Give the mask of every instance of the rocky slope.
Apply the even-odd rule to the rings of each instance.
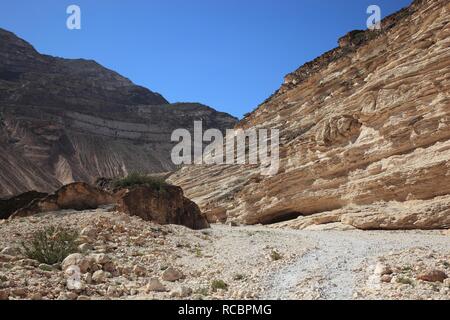
[[[132,171],[162,172],[174,169],[170,159],[171,142],[170,135],[177,128],[192,128],[194,120],[203,120],[204,126],[222,129],[233,127],[236,122],[235,118],[199,104],[170,104],[160,95],[142,87],[137,86],[122,76],[101,66],[94,61],[61,59],[40,54],[31,45],[5,30],[0,30],[0,198],[31,190],[49,192],[64,184],[76,181],[94,182],[96,178],[123,175]]]
[[[351,226],[363,229],[450,228],[450,3],[446,0],[415,0],[411,6],[385,19],[381,31],[354,31],[339,40],[339,47],[327,53],[287,76],[281,89],[238,124],[238,128],[280,128],[280,172],[272,177],[261,176],[259,168],[252,166],[196,166],[184,168],[170,178],[172,182],[182,186],[188,197],[194,200],[208,215],[210,220],[225,219],[251,224],[268,224],[298,218],[282,225],[303,228],[319,224],[331,224],[342,227]]]
[[[0,299],[18,300],[23,299],[45,300],[148,299],[399,299],[450,299],[450,240],[439,231],[310,232],[301,230],[284,230],[253,226],[235,227],[216,225],[207,230],[195,231],[179,226],[162,226],[120,213],[100,209],[91,211],[77,211],[67,210],[10,220],[0,221]],[[62,264],[49,265],[26,257],[21,252],[21,242],[29,240],[34,232],[50,226],[63,226],[79,231],[79,252],[67,257]],[[72,276],[76,265],[80,271],[79,278]],[[440,278],[429,278],[435,274]]]

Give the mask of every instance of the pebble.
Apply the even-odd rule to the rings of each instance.
[[[92,262],[81,254],[79,253],[74,253],[76,254],[72,254],[65,258],[61,265],[63,271],[66,271],[69,267],[73,266],[77,266],[79,268],[80,272],[84,274],[85,273],[89,270],[92,264]]]
[[[154,277],[153,279],[152,277],[146,287],[146,291],[149,292],[166,292],[167,290],[167,288],[163,285],[159,279],[159,278]]]
[[[139,265],[135,265],[132,270],[135,275],[140,276],[145,276],[147,272],[145,268],[144,267]]]
[[[170,297],[175,298],[184,298],[189,297],[192,293],[192,289],[188,287],[184,286],[180,286],[170,292]]]

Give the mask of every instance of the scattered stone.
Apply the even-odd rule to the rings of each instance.
[[[170,297],[175,298],[184,298],[189,297],[192,293],[192,289],[188,287],[185,286],[181,286],[175,289],[170,292]]]
[[[392,269],[388,266],[385,265],[381,263],[377,263],[374,270],[374,274],[379,276],[388,275],[393,273]]]
[[[10,262],[15,260],[15,257],[11,255],[1,253],[0,256],[0,262]]]
[[[105,254],[103,253],[99,253],[101,254],[95,254],[91,256],[97,264],[103,265],[111,261],[111,259]]]
[[[139,265],[135,265],[132,270],[135,275],[140,276],[145,276],[147,272],[145,268]]]
[[[10,293],[9,290],[0,290],[0,301],[3,300],[9,300]]]
[[[65,258],[61,265],[63,271],[65,271],[71,266],[77,266],[79,269],[81,273],[85,273],[90,269],[92,264],[90,260],[85,257],[81,254],[77,253],[73,254],[72,254]]]
[[[183,273],[178,270],[172,267],[169,267],[163,272],[162,277],[163,280],[171,282],[174,282],[182,278],[183,278]]]
[[[110,285],[107,289],[107,296],[110,297],[116,298],[121,296],[122,294],[122,290],[116,286]]]
[[[24,266],[36,267],[36,268],[38,267],[40,263],[38,261],[31,259],[22,259],[17,262],[18,265],[22,266],[26,267]]]
[[[74,292],[67,292],[64,294],[67,299],[70,300],[76,300],[78,298],[78,294],[77,294]]]
[[[154,277],[153,279],[152,277],[146,287],[146,291],[149,292],[166,292],[167,290],[167,288],[162,284],[158,278]]]
[[[54,266],[42,263],[42,264],[39,265],[38,268],[44,271],[50,272],[58,270],[54,267]]]
[[[92,276],[92,280],[96,283],[103,283],[108,277],[108,273],[102,270],[97,270]]]
[[[89,227],[85,227],[80,233],[80,236],[83,236],[89,239],[95,239],[95,236],[96,238],[98,232],[97,229],[91,226],[87,226]]]
[[[448,277],[445,272],[444,272],[440,270],[431,270],[417,276],[417,279],[420,280],[428,282],[444,282],[444,280],[448,278]]]

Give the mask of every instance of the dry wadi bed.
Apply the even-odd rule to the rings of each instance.
[[[179,226],[159,226],[140,219],[104,209],[91,211],[64,211],[0,222],[0,299],[68,299],[72,300],[105,299],[348,299],[449,299],[449,282],[429,282],[417,279],[418,276],[431,270],[441,270],[450,275],[450,242],[448,236],[438,232],[414,232],[392,233],[351,231],[343,232],[327,231],[315,232],[275,229],[263,227],[240,227],[218,226],[202,231],[195,231]],[[80,230],[80,253],[59,266],[50,266],[25,258],[17,250],[21,242],[29,237],[35,231],[50,225],[60,225]],[[80,285],[74,289],[67,285],[71,275],[69,265],[79,265],[82,272]]]

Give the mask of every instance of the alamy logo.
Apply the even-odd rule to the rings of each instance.
[[[67,7],[66,13],[70,15],[67,19],[66,24],[67,28],[70,30],[80,30],[81,28],[81,9],[79,6],[75,5],[71,5]]]
[[[178,129],[173,132],[171,138],[171,142],[179,142],[172,150],[171,156],[172,162],[176,165],[189,165],[194,164],[199,165],[203,164],[208,165],[259,165],[262,175],[268,176],[277,174],[279,169],[279,129],[274,129],[270,130],[270,137],[268,129],[250,129],[246,130],[240,129],[232,129],[226,130],[226,138],[219,129],[209,129],[203,132],[202,121],[194,121],[194,137],[192,137],[190,132],[185,129]],[[205,143],[210,143],[205,146]]]
[[[377,5],[370,5],[367,9],[367,14],[371,14],[370,15],[367,21],[367,28],[370,30],[380,30],[381,28],[381,8]]]

